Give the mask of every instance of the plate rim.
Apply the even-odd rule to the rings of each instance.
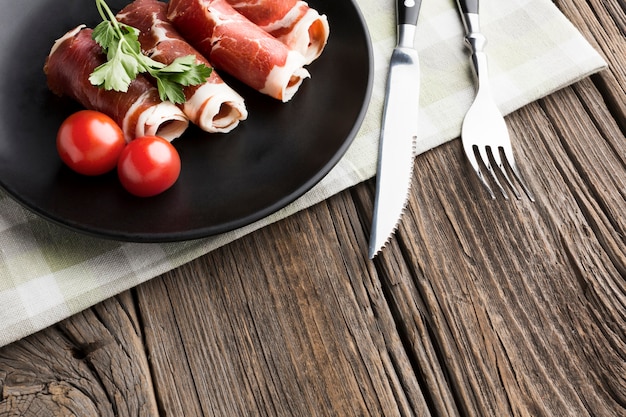
[[[176,232],[141,232],[114,230],[94,224],[88,224],[58,215],[25,198],[23,194],[0,178],[0,187],[11,198],[24,208],[40,217],[60,226],[76,232],[94,237],[125,242],[148,243],[160,243],[175,242],[199,239],[214,236],[239,229],[261,220],[283,209],[303,196],[320,182],[339,163],[355,140],[366,116],[370,104],[374,81],[374,62],[372,41],[368,26],[362,11],[355,0],[343,0],[351,4],[356,16],[358,25],[363,32],[367,63],[367,81],[361,105],[357,115],[353,121],[351,129],[329,159],[309,178],[298,187],[267,206],[248,215],[214,225],[200,226]]]

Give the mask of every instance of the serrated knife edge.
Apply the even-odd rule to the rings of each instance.
[[[418,54],[414,47],[416,27],[421,1],[407,0],[397,0],[398,42],[392,53],[389,69],[380,138],[377,170],[376,193],[369,247],[369,258],[374,258],[387,243],[396,230],[408,200],[413,172],[413,158],[418,128],[419,90],[420,74]]]

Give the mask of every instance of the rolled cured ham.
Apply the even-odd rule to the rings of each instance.
[[[297,91],[305,78],[311,76],[304,67],[306,60],[302,54],[292,50],[239,13],[225,0],[170,0],[168,10],[168,17],[182,36],[214,65],[217,69],[225,71],[254,89],[285,102],[289,101]]]
[[[89,109],[100,111],[108,115],[120,125],[127,141],[146,135],[156,135],[172,140],[180,136],[188,128],[189,121],[180,108],[170,102],[160,100],[157,90],[146,78],[140,75],[131,82],[127,92],[119,92],[100,88],[91,84],[89,78],[92,71],[106,60],[101,48],[92,38],[92,30],[82,25],[70,31],[55,42],[46,61],[44,68],[50,90],[58,95],[70,97]]]
[[[305,56],[307,65],[320,56],[327,42],[330,31],[326,15],[322,15],[315,9],[310,7],[307,2],[300,0],[227,0],[233,8],[267,32],[284,43],[291,49],[298,51]]]
[[[177,58],[192,55],[196,57],[196,61],[211,67],[210,63],[182,37],[167,18],[167,3],[156,0],[135,0],[119,12],[116,17],[121,22],[134,27],[140,31],[139,40],[144,54],[161,63],[170,64]],[[206,82],[200,85],[185,87],[184,92],[187,101],[182,105],[183,111],[191,121],[207,132],[228,132],[235,128],[241,120],[245,120],[248,114],[243,98],[223,81],[216,71],[212,71],[211,75]]]

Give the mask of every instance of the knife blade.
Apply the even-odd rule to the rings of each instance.
[[[397,0],[396,8],[397,18],[397,43],[392,53],[390,61],[379,144],[377,168],[376,192],[369,247],[369,256],[372,260],[382,249],[395,232],[407,202],[413,173],[414,152],[418,129],[419,91],[420,87],[420,70],[418,54],[414,46],[416,27],[422,0]]]

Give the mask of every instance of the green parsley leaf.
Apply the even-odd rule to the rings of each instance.
[[[92,36],[93,40],[97,42],[102,48],[106,50],[112,45],[114,41],[117,41],[118,37],[117,33],[114,28],[112,24],[108,21],[102,21],[94,28]]]
[[[194,56],[190,55],[178,58],[168,65],[159,70],[159,74],[165,76],[170,80],[183,86],[195,85],[204,83],[211,74],[211,68],[206,67],[204,64],[197,64]]]
[[[160,77],[156,79],[159,93],[161,100],[168,100],[174,103],[184,103],[186,99],[183,90],[182,85],[171,80],[166,77]]]
[[[164,73],[165,72],[171,72],[171,73],[187,71],[195,62],[195,58],[191,55],[189,55],[184,57],[180,57],[176,59],[171,63],[162,69]]]
[[[136,28],[118,22],[113,13],[104,0],[96,0],[96,6],[103,20],[94,29],[92,37],[102,48],[106,55],[108,61],[95,68],[89,78],[92,84],[105,89],[126,92],[131,82],[141,73],[149,73],[156,81],[161,100],[168,100],[178,104],[186,102],[182,87],[203,84],[211,74],[212,69],[203,64],[198,64],[193,55],[178,58],[168,65],[155,61],[142,53],[139,39],[139,32]]]

